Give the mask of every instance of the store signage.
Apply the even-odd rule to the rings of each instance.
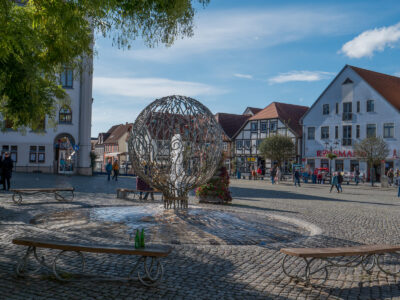
[[[254,157],[249,157],[248,156],[247,161],[255,162],[256,160],[256,158]]]
[[[355,151],[347,150],[333,150],[332,152],[338,157],[355,157],[354,152]],[[326,157],[327,154],[331,152],[328,150],[317,150],[317,157]]]

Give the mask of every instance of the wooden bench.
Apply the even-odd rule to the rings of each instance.
[[[72,187],[65,187],[63,188],[27,188],[13,189],[9,190],[14,193],[13,194],[12,199],[14,203],[20,205],[22,202],[22,196],[25,195],[45,194],[50,193],[54,193],[55,199],[58,201],[72,201],[74,198],[74,188]],[[61,192],[70,192],[71,196],[67,198],[62,195]]]
[[[18,263],[16,269],[17,276],[24,276],[27,272],[26,267],[30,256],[33,255],[33,257],[39,265],[35,273],[43,268],[53,273],[56,279],[63,281],[70,280],[74,277],[81,277],[99,279],[124,280],[130,280],[135,279],[133,276],[136,270],[139,281],[146,286],[152,286],[158,283],[163,278],[163,267],[159,258],[167,257],[172,250],[168,247],[150,247],[135,249],[133,245],[106,245],[84,244],[58,240],[43,239],[28,237],[22,237],[11,240],[13,244],[27,246],[28,248],[24,256]],[[128,277],[114,277],[98,276],[84,273],[86,264],[84,256],[82,252],[99,253],[140,256]],[[57,262],[65,253],[71,251],[77,253],[80,258],[81,267],[79,273],[73,273],[65,272],[57,266]],[[46,248],[50,249],[61,250],[54,258],[49,266],[44,257],[39,258],[36,248]],[[143,261],[142,275],[138,269]]]
[[[326,281],[328,277],[328,268],[333,267],[357,267],[361,265],[363,269],[369,274],[371,274],[374,267],[377,266],[379,270],[389,275],[396,276],[400,275],[400,270],[397,272],[392,272],[391,270],[385,269],[384,258],[384,254],[398,255],[400,257],[400,245],[362,245],[362,246],[327,248],[286,248],[280,249],[281,253],[285,254],[282,263],[283,272],[289,277],[296,279],[298,281],[304,281],[308,286],[311,276],[322,271],[326,274],[323,281]],[[305,263],[305,268],[302,276],[290,274],[287,269],[286,265],[289,257],[297,257],[303,259]],[[312,263],[318,259],[322,261],[322,265],[312,269]],[[348,261],[342,262],[336,260],[340,257],[350,257]]]
[[[151,191],[132,189],[121,188],[117,189],[117,198],[126,199],[128,199],[129,194],[133,194],[133,199],[136,199],[136,195],[138,198],[138,200],[142,200],[140,198],[140,193],[144,194],[148,192],[150,193],[152,192],[157,194],[161,194],[161,200],[163,200],[163,195],[161,191],[154,189],[156,190],[149,190]]]

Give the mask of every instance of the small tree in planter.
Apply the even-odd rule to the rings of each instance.
[[[214,175],[206,184],[202,185],[196,189],[196,196],[200,199],[199,203],[224,203],[231,202],[232,198],[229,189],[229,175],[226,167],[222,165],[223,159],[222,159],[219,167]]]

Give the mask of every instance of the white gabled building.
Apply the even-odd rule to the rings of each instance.
[[[26,134],[10,129],[0,133],[0,148],[2,152],[10,152],[12,160],[14,160],[15,170],[23,172],[38,172],[91,175],[91,169],[90,163],[91,140],[92,92],[92,76],[91,71],[83,72],[78,78],[74,78],[74,72],[70,69],[66,69],[60,77],[62,85],[66,90],[71,100],[70,105],[58,107],[57,116],[58,123],[56,128],[49,127],[45,119],[43,131],[37,132],[28,130]],[[91,69],[92,63],[92,59],[89,60],[89,69]]]
[[[385,162],[386,168],[400,168],[399,154],[400,146],[400,78],[355,67],[347,64],[329,85],[302,119],[303,131],[303,147],[304,159],[311,168],[329,167],[329,161],[325,156],[327,152],[331,150],[338,156],[332,163],[332,170],[353,172],[356,167],[363,173],[368,173],[366,163],[361,161],[353,151],[353,145],[369,136],[378,136],[383,138],[390,147],[390,153]],[[376,172],[380,172],[379,167]]]

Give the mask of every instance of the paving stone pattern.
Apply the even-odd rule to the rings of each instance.
[[[51,276],[35,275],[24,279],[14,277],[15,262],[25,253],[23,247],[12,245],[11,239],[23,235],[58,238],[84,242],[126,244],[132,241],[125,224],[114,222],[99,224],[83,216],[92,208],[130,207],[141,203],[115,198],[117,187],[134,188],[134,178],[121,177],[118,182],[107,182],[105,176],[85,177],[17,173],[12,180],[13,187],[35,187],[74,186],[76,190],[75,201],[66,203],[55,201],[54,197],[38,195],[24,198],[21,206],[13,204],[10,193],[0,193],[0,299],[381,299],[400,298],[399,281],[376,270],[369,276],[359,268],[353,269],[331,269],[328,281],[323,284],[317,279],[314,286],[305,286],[291,281],[281,271],[282,255],[278,252],[281,247],[295,246],[316,247],[355,245],[373,243],[400,244],[400,200],[395,189],[372,188],[367,185],[355,186],[344,186],[342,194],[330,193],[327,185],[306,185],[296,188],[287,183],[273,186],[265,181],[232,180],[233,204],[225,207],[204,205],[205,209],[225,210],[262,215],[269,219],[276,217],[277,222],[290,224],[297,235],[289,240],[282,233],[282,239],[278,238],[263,245],[247,245],[227,244],[213,245],[200,243],[170,244],[174,251],[164,260],[165,278],[159,286],[151,288],[144,287],[137,281],[127,282],[86,281],[62,283],[55,281]],[[133,257],[115,255],[85,254],[89,271],[114,275],[127,274],[134,263]],[[303,264],[297,260],[290,263],[290,272],[298,273]],[[76,264],[76,257],[71,257],[69,262],[72,267]],[[55,252],[42,250],[44,256]],[[197,205],[195,199],[191,198],[191,203]]]

